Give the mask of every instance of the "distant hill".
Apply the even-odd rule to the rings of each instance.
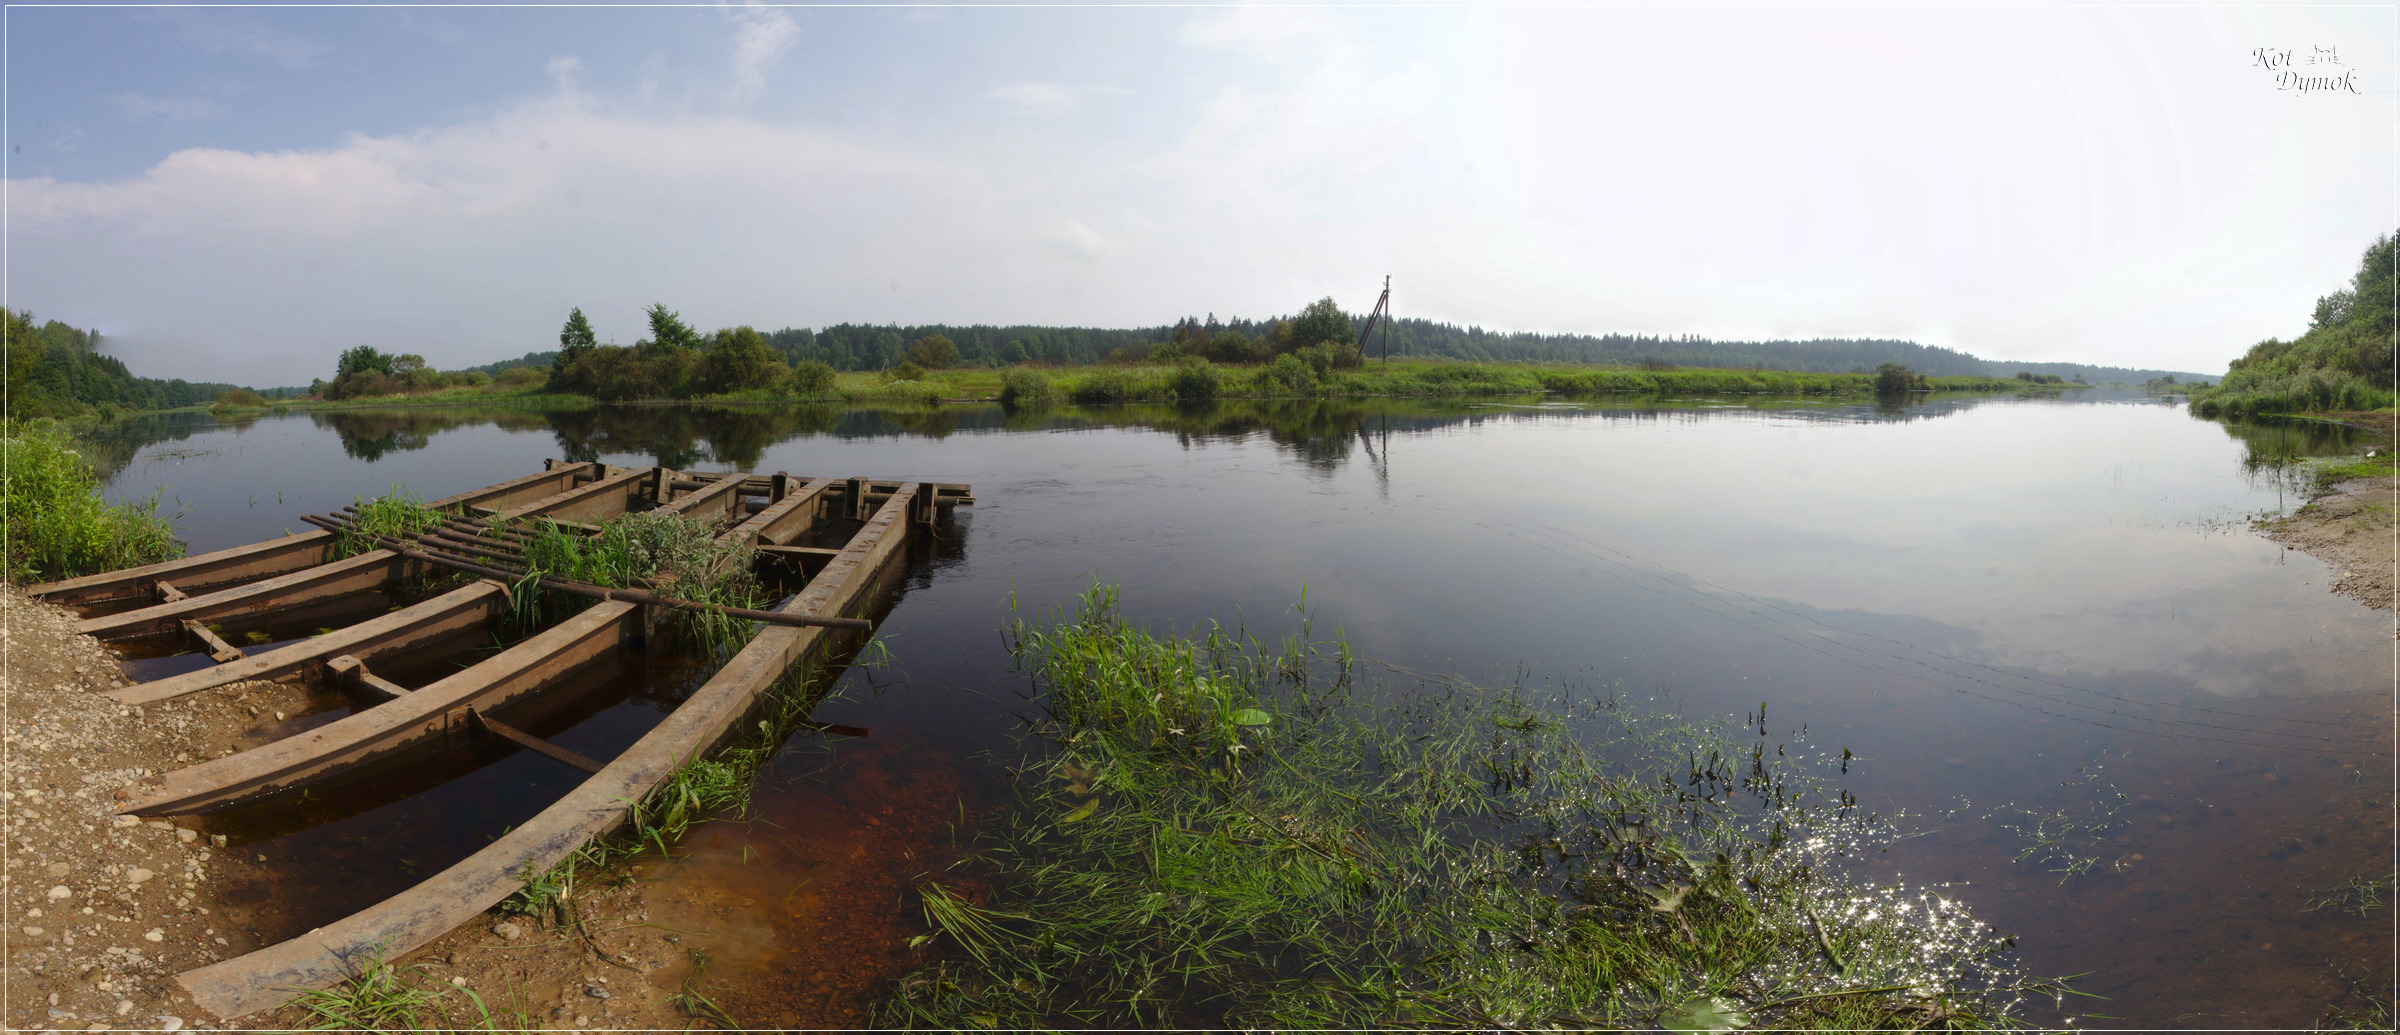
[[[2099,366],[2071,363],[1988,360],[1963,352],[1893,339],[1831,339],[1736,342],[1684,337],[1497,332],[1421,319],[1396,319],[1389,339],[1394,357],[1441,357],[1471,361],[1635,364],[1646,359],[1682,366],[1774,369],[1809,372],[1866,372],[1885,362],[1897,362],[1929,376],[2048,374],[2095,383],[2139,383],[2170,375],[2181,381],[2214,377],[2193,372]],[[1096,363],[1114,349],[1172,340],[1178,325],[1117,329],[1028,325],[840,325],[818,330],[787,328],[763,335],[789,361],[820,360],[839,370],[876,370],[896,365],[917,339],[938,334],[956,343],[962,363],[1004,365],[1029,359],[1069,365]],[[1274,321],[1216,321],[1190,320],[1210,336],[1228,329],[1256,338],[1269,332]],[[552,349],[466,369],[495,375],[512,366],[548,367],[558,353]],[[1369,355],[1381,356],[1380,333]]]

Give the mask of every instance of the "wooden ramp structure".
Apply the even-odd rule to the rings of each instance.
[[[300,989],[328,987],[354,974],[369,956],[410,952],[474,918],[593,839],[611,832],[676,768],[714,748],[785,674],[844,633],[872,629],[858,614],[896,563],[912,529],[933,527],[941,509],[974,502],[967,485],[885,479],[703,474],[546,460],[545,471],[424,504],[451,516],[440,529],[339,558],[339,517],[311,518],[326,529],[27,589],[33,598],[96,610],[79,628],[108,641],[187,636],[216,663],[209,667],[108,692],[124,704],[161,701],[251,679],[323,682],[349,687],[368,702],[340,720],[259,747],[146,778],[120,791],[125,814],[154,817],[208,812],[276,793],[350,779],[485,736],[498,736],[591,774],[574,790],[474,854],[400,894],[298,937],[178,975],[199,1005],[228,1020],[280,1006]],[[515,569],[491,522],[540,517],[589,531],[640,508],[673,510],[723,529],[717,537],[814,570],[799,590],[770,611],[725,611],[758,623],[748,643],[658,725],[613,759],[595,760],[533,737],[487,714],[552,687],[641,638],[666,606],[692,606],[640,590],[600,591],[598,603],[448,677],[413,689],[377,676],[375,663],[494,622],[508,605]],[[255,654],[226,643],[209,626],[229,621],[263,622],[441,569],[490,576],[360,622]],[[811,532],[857,522],[840,548],[798,546]]]

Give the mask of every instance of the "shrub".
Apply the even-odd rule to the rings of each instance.
[[[1097,371],[1074,386],[1069,393],[1069,399],[1080,404],[1105,404],[1123,402],[1140,397],[1141,380],[1130,371],[1119,369]]]
[[[1222,364],[1251,364],[1265,362],[1268,356],[1266,341],[1251,338],[1239,331],[1229,329],[1221,332],[1207,343],[1207,358]]]
[[[211,408],[213,409],[261,407],[265,405],[265,399],[253,391],[236,388],[219,393]]]
[[[546,379],[545,371],[529,366],[520,366],[504,369],[495,380],[504,387],[513,388],[524,387]]]
[[[73,450],[66,432],[54,423],[10,421],[0,432],[0,456],[5,456],[5,474],[0,476],[0,507],[7,515],[7,576],[18,581],[53,580],[161,561],[181,554],[171,522],[157,514],[158,498],[122,501],[112,506],[102,498],[99,474],[89,460]]]
[[[926,375],[926,370],[911,362],[904,361],[884,371],[883,377],[887,381],[913,381],[922,380]]]
[[[1875,393],[1884,396],[1903,396],[1916,388],[1916,377],[1908,367],[1897,363],[1886,362],[1878,366],[1874,385]]]
[[[1003,374],[1000,400],[1004,406],[1017,409],[1039,408],[1053,404],[1057,398],[1057,391],[1047,378],[1033,370],[1015,369]]]
[[[1224,381],[1223,373],[1204,360],[1194,357],[1182,362],[1168,380],[1168,388],[1180,400],[1204,400],[1217,398],[1223,393]]]
[[[1294,354],[1280,355],[1258,373],[1253,385],[1261,395],[1290,395],[1313,396],[1323,391],[1321,377],[1313,367]]]
[[[792,367],[789,383],[791,391],[795,394],[813,396],[826,394],[832,391],[836,382],[836,371],[829,365],[819,360],[804,360]]]

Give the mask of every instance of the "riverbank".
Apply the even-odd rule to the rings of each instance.
[[[2360,454],[2322,464],[2315,473],[2316,495],[2290,515],[2260,522],[2257,527],[2268,539],[2318,558],[2333,570],[2329,587],[2335,593],[2376,609],[2393,610],[2400,596],[2400,540],[2395,518],[2400,518],[2400,469],[2395,468],[2395,414],[2388,411],[2328,414],[2310,418],[2330,420],[2375,432],[2377,439]]]
[[[879,370],[840,373],[828,391],[809,393],[764,389],[683,399],[627,400],[637,402],[819,404],[900,403],[906,404],[979,403],[1007,399],[1007,377],[1038,379],[1058,402],[1095,403],[1208,399],[1271,399],[1363,397],[1459,397],[1540,394],[1706,394],[1711,395],[1872,396],[1877,375],[1741,369],[1650,369],[1602,366],[1402,360],[1346,370],[1316,370],[1298,363],[1251,366],[1103,365],[1068,367],[967,368],[919,372],[914,378],[896,379]],[[335,400],[291,399],[253,407],[218,406],[210,411],[223,416],[403,407],[490,406],[545,410],[576,410],[599,404],[588,396],[546,392],[539,385],[454,387],[431,392]],[[2083,384],[2035,384],[2013,378],[1931,377],[1924,382],[1934,392],[2054,393],[2091,387]]]
[[[185,825],[120,817],[114,808],[117,789],[143,776],[249,746],[247,734],[269,717],[297,711],[304,693],[272,683],[241,683],[181,701],[128,709],[100,695],[131,680],[98,641],[74,631],[71,611],[26,599],[15,586],[4,591],[6,727],[0,745],[5,765],[8,839],[4,890],[7,931],[5,1017],[8,1028],[82,1030],[207,1028],[211,1022],[172,979],[179,972],[258,947],[237,908],[228,910],[214,892],[262,863]]]

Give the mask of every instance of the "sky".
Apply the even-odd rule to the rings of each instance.
[[[1275,317],[1328,294],[1355,312],[1371,308],[1388,274],[1396,313],[1500,329],[1756,338],[1896,337],[2000,358],[2217,372],[2257,340],[2299,334],[2317,297],[2345,285],[2370,241],[2400,225],[2400,10],[2388,7],[789,7],[13,7],[6,9],[5,304],[97,331],[137,374],[271,386],[330,376],[338,351],[362,343],[455,368],[552,348],[570,306],[584,309],[605,342],[638,340],[645,306],[662,301],[699,328],[950,322],[1155,327],[1187,315]]]

